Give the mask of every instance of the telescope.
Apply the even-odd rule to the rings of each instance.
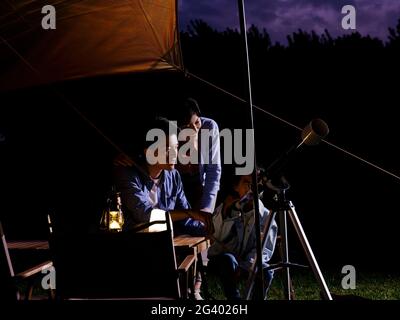
[[[271,180],[279,175],[284,167],[286,166],[289,160],[303,145],[312,146],[319,144],[322,139],[328,135],[329,131],[328,125],[321,119],[312,119],[308,124],[301,132],[301,142],[296,143],[292,146],[278,158],[263,172],[261,172],[261,176],[265,176],[269,180]]]
[[[275,192],[274,203],[272,206],[262,231],[261,249],[257,255],[248,277],[246,298],[250,300],[254,286],[257,272],[259,275],[261,270],[256,264],[260,262],[261,253],[265,248],[269,232],[273,221],[277,218],[279,226],[280,246],[279,252],[282,260],[279,263],[270,265],[267,269],[276,271],[283,268],[285,275],[285,295],[289,301],[294,298],[294,290],[289,269],[293,267],[307,267],[296,263],[292,263],[289,258],[287,225],[289,221],[292,223],[310,266],[319,285],[324,298],[328,300],[333,300],[308,240],[299,219],[294,206],[292,202],[286,198],[286,192],[290,187],[282,172],[292,155],[304,145],[312,146],[317,144],[329,133],[329,129],[326,123],[320,119],[314,119],[302,130],[300,142],[296,143],[271,164],[266,170],[260,170],[258,174],[259,179],[258,183],[266,186]],[[279,179],[277,184],[275,179]],[[266,293],[263,293],[265,299]],[[263,196],[262,192],[259,197]]]

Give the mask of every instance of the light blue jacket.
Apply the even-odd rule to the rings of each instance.
[[[247,212],[243,212],[243,206],[236,202],[227,213],[224,220],[222,216],[223,204],[216,208],[213,218],[213,222],[215,231],[213,236],[216,240],[208,250],[208,257],[210,258],[225,253],[231,253],[237,258],[240,267],[246,270],[250,270],[256,255],[256,236],[254,222],[254,209]],[[268,262],[272,256],[274,251],[277,235],[277,225],[274,219],[272,222],[270,230],[267,236],[266,244],[262,254],[263,258],[263,267],[268,267]],[[262,230],[270,213],[259,200],[261,229]]]
[[[199,140],[200,158],[199,165],[200,181],[203,187],[202,197],[200,203],[200,208],[210,208],[213,212],[216,198],[220,186],[221,170],[220,144],[219,129],[217,123],[212,119],[201,117],[202,125],[199,134]],[[208,137],[208,141],[203,140]],[[208,133],[208,135],[204,135],[204,133]]]

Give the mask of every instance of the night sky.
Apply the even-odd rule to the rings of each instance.
[[[287,35],[301,28],[306,31],[314,30],[318,33],[322,33],[326,28],[334,36],[352,32],[352,30],[342,30],[341,22],[344,15],[340,12],[344,5],[352,5],[356,8],[357,18],[357,31],[364,35],[368,34],[386,41],[389,27],[395,27],[400,16],[400,0],[394,0],[246,0],[245,5],[248,25],[254,24],[262,28],[266,28],[273,41],[278,41],[285,44]],[[202,19],[218,30],[223,30],[227,27],[234,28],[239,28],[237,9],[237,0],[179,0],[180,28],[184,30],[191,19]]]

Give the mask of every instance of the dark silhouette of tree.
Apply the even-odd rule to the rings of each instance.
[[[311,51],[325,49],[323,50],[336,48],[352,50],[379,49],[390,47],[391,48],[397,46],[400,41],[400,18],[396,28],[389,28],[388,42],[385,45],[382,40],[372,37],[368,35],[364,36],[357,32],[351,34],[339,36],[336,39],[331,36],[328,30],[325,30],[323,34],[318,34],[314,31],[308,32],[300,29],[287,36],[288,45],[284,46],[279,43],[272,44],[270,36],[265,28],[261,31],[253,24],[248,30],[248,35],[249,43],[253,46],[253,51],[259,52],[259,50],[265,53],[270,51],[286,49],[299,51],[304,50]],[[190,22],[188,29],[180,34],[184,44],[190,37],[193,43],[194,40],[209,44],[217,42],[221,46],[231,42],[240,41],[240,35],[237,29],[228,28],[224,31],[218,31],[210,26],[205,22],[201,20],[195,20]]]
[[[198,19],[190,21],[190,25],[187,28],[187,32],[190,37],[197,37],[201,38],[202,37],[206,37],[210,38],[215,37],[218,35],[218,31],[214,29],[205,22],[202,20],[196,20]]]
[[[389,40],[388,47],[391,49],[400,50],[400,18],[396,27],[396,29],[390,28],[389,29]]]

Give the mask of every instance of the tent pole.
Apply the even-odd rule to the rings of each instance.
[[[249,58],[247,36],[246,21],[244,0],[238,0],[238,4],[241,34],[243,47],[246,60],[246,70],[245,75],[248,85],[248,99],[250,111],[250,120],[252,132],[252,140],[254,148],[254,167],[252,175],[252,188],[254,200],[255,229],[256,235],[256,261],[257,275],[255,278],[255,287],[254,298],[258,300],[264,299],[264,278],[262,270],[262,257],[261,232],[259,208],[259,199],[257,169],[255,136],[252,97],[251,76]],[[247,298],[250,298],[249,294]]]

